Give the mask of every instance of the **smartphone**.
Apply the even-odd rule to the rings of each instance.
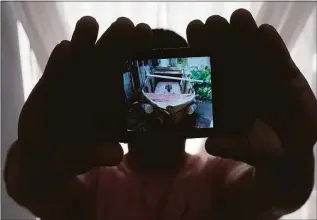
[[[209,55],[195,52],[188,48],[180,48],[178,49],[170,49],[154,50],[148,53],[131,58],[124,61],[123,80],[125,113],[124,118],[125,129],[127,137],[157,133],[167,133],[170,135],[176,135],[188,138],[206,137],[215,126],[215,116],[213,106],[214,90],[213,92],[212,61]]]

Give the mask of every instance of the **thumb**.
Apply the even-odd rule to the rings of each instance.
[[[241,161],[253,166],[262,166],[270,163],[276,160],[281,157],[283,153],[280,141],[278,137],[274,131],[266,124],[260,120],[256,120],[253,125],[249,131],[243,134],[229,135],[222,135],[218,134],[208,138],[205,144],[206,151],[210,154],[214,156],[218,156],[224,158],[232,159],[237,161]]]
[[[119,143],[100,143],[102,144],[90,145],[82,144],[85,146],[80,146],[80,144],[74,145],[65,145],[58,150],[53,159],[54,163],[55,170],[62,172],[66,175],[77,175],[82,174],[96,167],[103,166],[113,166],[117,165],[122,161],[123,155],[123,150]]]
[[[248,148],[248,140],[246,135],[229,135],[217,134],[213,136],[208,138],[205,144],[205,148],[208,153],[214,156],[241,161],[245,162],[245,161],[249,160],[249,156],[248,154],[250,153],[247,148]]]

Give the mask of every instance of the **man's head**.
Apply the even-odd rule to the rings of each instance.
[[[154,136],[150,137],[145,134],[142,138],[132,141],[128,144],[129,148],[129,156],[133,156],[133,160],[137,160],[138,165],[145,169],[147,168],[152,170],[155,169],[159,170],[173,168],[183,156],[185,151],[185,138],[177,138],[172,136],[162,135]],[[175,48],[188,47],[186,40],[179,35],[172,31],[163,29],[154,29],[153,32],[152,45],[152,49],[160,49]]]
[[[152,34],[153,32],[152,41],[152,49],[160,49],[175,48],[188,47],[188,45],[185,39],[173,31],[164,29],[153,29]]]

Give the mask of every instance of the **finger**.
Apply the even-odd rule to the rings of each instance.
[[[189,44],[191,48],[199,50],[204,50],[204,49],[206,45],[204,31],[204,23],[200,20],[192,20],[188,25],[186,30],[187,38]]]
[[[34,91],[40,89],[44,92],[39,93],[38,96],[41,94],[44,95],[48,95],[47,91],[51,90],[54,83],[62,77],[64,72],[67,71],[68,66],[70,61],[71,53],[71,49],[70,42],[65,40],[64,40],[54,48],[49,58],[43,74],[42,76],[32,91],[29,97],[33,96]]]
[[[274,27],[270,25],[265,24],[260,26],[259,33],[263,49],[263,60],[266,65],[263,71],[262,76],[263,81],[268,85],[270,85],[270,89],[264,90],[261,94],[263,102],[262,106],[259,104],[263,112],[271,112],[262,117],[267,123],[274,128],[284,142],[289,142],[291,146],[298,146],[294,143],[304,143],[308,141],[307,147],[311,145],[308,140],[314,140],[312,131],[316,131],[316,118],[314,109],[316,109],[316,99],[307,81],[292,59],[288,50],[282,38]],[[270,103],[273,108],[264,103]],[[274,70],[269,72],[270,68]],[[305,136],[306,140],[303,140]]]
[[[133,23],[128,18],[119,18],[105,31],[96,44],[96,70],[95,84],[94,84],[96,92],[102,100],[98,100],[98,111],[96,119],[98,119],[97,123],[100,131],[100,139],[115,140],[122,129],[123,119],[122,117],[124,109],[124,94],[123,81],[122,77],[124,60],[133,50],[133,46],[135,30]]]
[[[280,57],[280,56],[286,59],[290,58],[290,54],[287,47],[284,42],[282,38],[275,28],[271,25],[267,24],[264,24],[259,27],[259,32],[262,37],[263,40],[266,39],[267,45],[268,47],[269,45],[271,49],[275,48],[275,53],[277,53],[276,57],[277,56]]]
[[[60,147],[59,150],[56,154],[55,158],[53,158],[56,167],[68,165],[68,167],[60,167],[59,170],[64,170],[73,174],[81,174],[86,172],[95,167],[104,166],[114,166],[119,164],[122,160],[123,156],[123,152],[122,148],[119,143],[98,143],[93,146],[86,144],[71,145]]]
[[[67,62],[70,56],[71,52],[70,42],[66,40],[63,40],[62,42],[55,46],[47,62],[46,66],[44,70],[43,77],[45,77],[51,75],[55,76],[54,75],[58,74],[61,67],[61,66],[65,65],[65,62]]]
[[[18,133],[19,138],[26,139],[26,140],[31,139],[34,137],[39,137],[37,141],[40,142],[49,137],[46,136],[47,126],[47,121],[42,121],[48,111],[52,111],[54,105],[52,105],[52,97],[54,97],[58,88],[56,84],[61,78],[67,70],[67,66],[71,55],[70,41],[63,41],[54,48],[49,58],[44,72],[42,76],[38,82],[33,89],[22,109],[19,120]]]
[[[233,38],[235,46],[235,50],[236,54],[237,58],[241,58],[241,60],[245,55],[248,60],[254,57],[255,53],[255,49],[257,45],[255,41],[255,37],[257,29],[257,25],[251,13],[248,11],[244,9],[239,9],[235,11],[234,11],[230,19],[230,24],[232,31]],[[243,56],[237,56],[239,54],[243,54]],[[253,63],[252,61],[248,61],[248,62]],[[250,72],[248,71],[243,71],[246,72]]]
[[[162,29],[154,29],[152,30],[153,36],[152,47],[153,49],[157,49],[178,48],[184,48],[188,47],[188,44],[186,40],[185,39],[174,32],[170,30]]]
[[[130,19],[123,17],[121,17],[116,20],[104,33],[98,41],[96,45],[97,49],[100,54],[109,55],[120,58],[120,57],[127,56],[127,53],[131,52],[131,48],[133,47],[133,43],[135,39],[134,25]]]
[[[85,16],[80,19],[77,23],[74,31],[72,36],[71,43],[72,47],[75,52],[75,53],[86,52],[87,49],[92,48],[94,47],[98,34],[99,26],[97,22],[94,18],[89,16]]]
[[[124,57],[132,55],[131,53],[133,53],[136,45],[134,44],[136,39],[135,29],[134,26],[133,22],[129,19],[125,17],[119,17],[113,26],[114,30],[114,34],[116,35],[116,40],[117,38],[116,44],[115,44],[118,49],[119,54],[119,57]]]
[[[205,144],[205,148],[208,153],[214,156],[231,159],[239,161],[244,161],[242,162],[248,161],[250,152],[245,149],[248,147],[247,135],[215,135],[215,136],[208,138]]]
[[[122,25],[132,26],[133,28],[134,24],[129,18],[125,17],[119,17],[116,21],[115,23]]]
[[[87,80],[87,73],[93,72],[92,67],[95,61],[94,56],[94,49],[96,40],[98,35],[98,31],[99,27],[97,22],[94,18],[89,16],[85,16],[80,19],[77,23],[71,40],[72,56],[71,60],[73,63],[73,70],[67,73],[65,77],[68,77],[66,84],[70,84],[74,86],[81,84],[86,81],[88,83],[85,85],[89,86],[89,83],[85,80]],[[71,90],[80,90],[74,88]]]
[[[215,15],[216,16],[211,16],[206,20],[205,27],[205,31],[204,29],[207,44],[205,45],[210,53],[212,62],[213,68],[220,68],[214,71],[219,76],[224,76],[223,74],[229,71],[225,70],[226,65],[231,47],[230,32],[231,31],[230,26],[227,20],[221,16]]]
[[[299,70],[293,61],[288,50],[288,49],[279,33],[277,31],[273,26],[266,24],[262,24],[259,28],[258,32],[260,40],[262,44],[262,52],[263,54],[262,59],[267,61],[267,58],[270,57],[270,65],[276,67],[279,71],[279,75],[283,80],[292,78],[301,75]]]
[[[102,73],[100,80],[104,82],[108,81],[113,83],[108,83],[108,90],[112,90],[115,94],[121,87],[117,85],[122,82],[122,76],[118,73],[122,73],[123,69],[123,61],[133,50],[135,39],[135,30],[134,25],[130,19],[122,17],[116,20],[104,33],[98,41],[96,45],[96,49],[98,62],[98,72]],[[104,63],[108,61],[112,62],[107,65]]]
[[[285,97],[281,97],[281,92],[285,87],[285,83],[288,83],[290,78],[292,78],[297,75],[298,75],[299,71],[295,65],[290,65],[292,62],[288,51],[282,39],[278,33],[272,25],[264,24],[259,27],[258,32],[259,44],[260,46],[259,51],[261,71],[259,71],[259,80],[258,87],[259,99],[262,102],[257,102],[257,110],[261,118],[262,118],[265,114],[267,118],[268,112],[272,112],[271,107],[273,104],[275,113],[280,107],[281,103],[285,103],[280,100],[286,100]],[[264,104],[269,103],[271,104]]]
[[[216,15],[209,17],[206,21],[205,26],[206,46],[211,57],[211,64],[213,71],[213,90],[217,92],[217,104],[213,107],[215,112],[217,112],[218,122],[217,129],[222,130],[228,129],[232,126],[232,122],[235,118],[231,110],[236,108],[232,100],[237,100],[234,98],[235,91],[231,88],[233,83],[231,75],[234,73],[232,65],[228,63],[233,59],[232,54],[232,42],[230,38],[231,36],[230,32],[231,32],[230,26],[227,20],[220,16]]]
[[[216,15],[212,16],[211,16],[206,20],[205,25],[205,31],[208,42],[208,45],[211,52],[217,53],[217,57],[222,54],[222,52],[228,45],[228,39],[230,28],[228,21],[224,18],[220,16]]]
[[[135,39],[136,41],[134,45],[135,45],[135,53],[141,52],[145,52],[150,50],[153,48],[151,48],[153,37],[152,28],[151,30],[150,26],[144,23],[139,23],[135,28]]]
[[[133,50],[134,43],[135,37],[135,31],[133,23],[128,19],[123,17],[117,19],[103,34],[100,38],[96,44],[96,48],[98,75],[99,82],[101,83],[100,87],[105,87],[104,83],[108,81],[107,89],[109,94],[110,91],[114,93],[120,89],[120,85],[117,84],[122,82],[122,76],[118,73],[122,73],[123,69],[123,59],[128,56],[127,54]]]
[[[256,38],[257,25],[251,13],[244,9],[239,9],[234,11],[230,20],[230,24],[232,31],[233,50],[231,52],[235,58],[231,60],[234,67],[234,71],[239,74],[231,74],[231,81],[236,83],[232,83],[232,88],[236,91],[235,94],[235,117],[237,120],[233,123],[248,126],[254,117],[252,114],[254,112],[252,103],[258,98],[256,95],[254,86],[257,86],[256,79],[259,73],[259,60],[257,48],[258,46]]]
[[[242,34],[248,34],[256,31],[257,29],[257,25],[252,15],[248,10],[242,9],[238,9],[232,13],[230,20],[230,25],[237,31]]]
[[[118,83],[121,82],[121,75],[117,73],[122,73],[123,64],[123,58],[128,56],[127,53],[131,52],[133,47],[133,43],[135,39],[135,32],[133,23],[127,18],[122,17],[117,19],[102,35],[96,44],[96,56],[98,72],[98,76],[100,83],[105,83],[106,81],[113,82],[108,84],[108,90],[114,92],[119,90]]]

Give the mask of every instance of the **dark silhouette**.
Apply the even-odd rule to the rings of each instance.
[[[317,138],[317,101],[304,77],[294,64],[281,38],[275,29],[269,25],[257,26],[252,16],[248,11],[241,9],[233,13],[229,22],[220,16],[210,16],[204,24],[198,20],[192,21],[187,27],[187,36],[190,47],[210,52],[215,86],[220,98],[217,107],[219,120],[218,133],[208,138],[205,148],[210,155],[190,155],[185,153],[185,139],[177,138],[167,134],[158,136],[145,135],[139,139],[130,140],[128,154],[124,156],[120,145],[114,141],[120,124],[121,94],[122,74],[120,57],[156,48],[182,47],[187,46],[186,41],[172,31],[152,30],[145,23],[134,26],[128,18],[118,18],[96,43],[98,24],[92,17],[84,17],[78,21],[71,41],[63,41],[54,48],[43,75],[23,107],[19,121],[18,139],[12,146],[8,154],[4,171],[4,178],[9,195],[19,204],[26,207],[44,220],[57,219],[180,219],[277,219],[300,208],[307,200],[312,190],[314,179],[314,166],[313,147]]]

